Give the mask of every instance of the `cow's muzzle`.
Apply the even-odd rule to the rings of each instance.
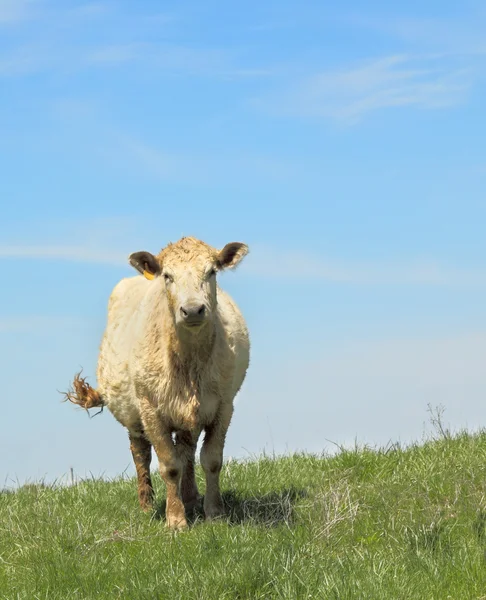
[[[181,321],[185,326],[190,327],[199,327],[205,322],[207,313],[206,308],[204,304],[188,304],[180,307],[180,313]]]

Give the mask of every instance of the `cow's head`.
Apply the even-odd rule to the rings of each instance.
[[[174,244],[169,244],[157,256],[145,251],[132,253],[129,258],[130,264],[148,279],[161,284],[166,295],[169,307],[177,327],[197,332],[214,317],[217,300],[216,272],[229,268],[234,268],[248,252],[248,246],[239,242],[228,243],[222,250],[218,250],[192,237],[186,237]]]

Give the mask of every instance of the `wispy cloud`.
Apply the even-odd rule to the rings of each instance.
[[[21,316],[0,316],[0,334],[12,332],[25,332],[31,334],[34,332],[40,332],[52,329],[53,327],[62,328],[70,328],[78,326],[85,326],[87,319],[83,318],[64,316],[48,316],[25,315]]]
[[[77,36],[65,37],[65,33],[91,26],[109,15],[113,4],[106,2],[81,3],[71,7],[58,6],[39,0],[0,0],[0,26],[36,19],[35,28],[30,28],[27,36],[20,34],[10,42],[5,43],[0,54],[0,76],[18,76],[53,71],[78,69],[85,67],[87,51],[84,44],[73,40]]]
[[[144,67],[167,72],[184,73],[193,75],[227,77],[256,77],[269,75],[271,70],[237,65],[236,58],[233,53],[225,49],[198,47],[168,44],[130,43],[116,45],[102,46],[93,50],[86,55],[85,62],[89,65],[99,67],[112,67],[128,63],[137,63]]]
[[[36,46],[27,45],[18,47],[11,51],[3,54],[0,58],[0,76],[16,76],[29,74],[39,72],[49,68],[52,68],[57,61],[55,57],[50,55],[50,51],[44,47]]]
[[[271,155],[242,153],[210,154],[195,151],[181,152],[170,151],[125,134],[112,132],[104,137],[110,141],[102,148],[98,147],[94,150],[108,163],[118,168],[128,169],[147,177],[167,181],[180,181],[213,185],[220,185],[239,177],[246,177],[250,176],[256,180],[261,179],[279,181],[287,181],[305,170],[302,166],[293,161],[272,157]]]
[[[396,16],[392,17],[364,15],[348,15],[344,20],[351,25],[374,31],[401,41],[417,49],[453,54],[475,54],[483,52],[486,48],[484,37],[485,13],[478,12],[471,14],[464,14],[458,18],[454,19],[443,17],[422,18],[411,16]]]
[[[127,258],[122,253],[107,249],[96,248],[88,246],[48,246],[10,245],[8,246],[0,246],[0,258],[22,258],[65,261],[102,264],[111,265],[120,265],[127,262]]]
[[[261,247],[254,248],[242,267],[249,274],[266,277],[287,278],[292,281],[313,280],[343,284],[366,285],[416,285],[439,286],[486,286],[486,269],[471,270],[448,266],[436,261],[426,260],[374,263],[346,262],[310,256],[300,253],[283,253]]]
[[[0,25],[15,23],[29,18],[33,15],[32,10],[37,0],[0,0]]]
[[[109,218],[77,219],[57,219],[39,222],[20,221],[17,227],[12,223],[7,231],[5,227],[1,232],[4,241],[0,246],[0,260],[13,258],[34,260],[63,261],[116,266],[128,264],[127,257],[134,249],[126,240],[140,241],[140,224],[136,218],[128,219],[124,217],[113,217]]]
[[[144,46],[143,44],[130,43],[132,44],[124,44],[104,46],[89,52],[86,58],[86,62],[91,64],[105,66],[114,66],[133,61],[141,56]]]
[[[66,15],[74,19],[93,18],[100,16],[105,15],[111,11],[113,4],[112,2],[89,2],[84,4],[83,4],[70,8],[66,11]]]
[[[291,88],[269,98],[256,100],[255,105],[277,114],[307,117],[317,117],[333,119],[350,124],[357,122],[367,114],[380,109],[402,107],[411,107],[419,109],[434,109],[454,106],[464,101],[473,83],[473,72],[471,68],[449,63],[436,56],[423,56],[419,57],[398,55],[383,58],[349,68],[318,73],[296,83]]]
[[[311,256],[301,253],[283,252],[256,245],[241,268],[247,275],[267,278],[286,279],[292,282],[317,281],[349,285],[392,285],[473,287],[486,285],[486,269],[478,269],[474,270],[448,266],[437,261],[410,261],[374,263],[346,262]],[[145,246],[158,250],[160,243],[159,235],[146,231],[144,236],[133,234],[134,241],[126,251],[120,249],[120,243],[103,246],[97,245],[88,237],[85,244],[70,245],[66,244],[58,245],[39,244],[35,245],[8,245],[0,246],[0,260],[10,258],[73,262],[113,266],[128,266],[127,258],[129,253],[134,250],[141,237],[145,239]]]
[[[0,25],[17,22],[34,16],[38,17],[39,25],[27,38],[8,43],[3,49],[0,58],[0,75],[20,75],[37,72],[60,71],[74,72],[89,69],[112,69],[121,66],[160,73],[222,78],[227,79],[267,76],[270,70],[246,63],[245,50],[226,47],[214,47],[193,43],[185,38],[182,43],[164,41],[166,30],[178,20],[173,14],[149,14],[143,11],[128,15],[113,2],[90,2],[71,7],[50,7],[48,3],[42,3],[42,10],[32,10],[39,0],[0,0]],[[89,24],[90,36],[71,35],[73,31],[83,31]],[[178,37],[173,32],[171,39]]]
[[[70,72],[91,69],[111,69],[119,67],[140,69],[160,74],[173,75],[182,74],[192,76],[226,79],[264,78],[272,74],[272,69],[255,67],[238,60],[231,52],[225,49],[200,48],[180,45],[133,43],[86,47],[52,41],[47,41],[12,48],[0,57],[0,75],[22,75],[30,73],[66,70]]]

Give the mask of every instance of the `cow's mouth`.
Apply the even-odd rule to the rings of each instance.
[[[195,333],[202,329],[205,325],[206,324],[206,320],[201,320],[203,321],[190,323],[186,322],[182,323],[183,327],[186,329],[191,331]]]

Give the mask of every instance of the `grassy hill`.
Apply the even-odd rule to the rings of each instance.
[[[229,513],[228,520],[208,525],[197,518],[190,530],[174,535],[166,530],[163,520],[163,486],[156,479],[159,507],[152,517],[139,511],[134,480],[87,481],[66,489],[32,485],[0,494],[0,598],[9,600],[111,598],[136,599],[307,599],[471,599],[486,598],[486,432],[473,435],[461,433],[404,449],[396,447],[375,451],[368,449],[345,450],[332,457],[297,455],[277,459],[265,458],[252,462],[231,462],[224,468],[223,487]]]

